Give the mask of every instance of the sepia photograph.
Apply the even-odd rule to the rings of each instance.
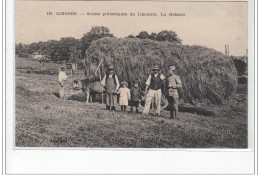
[[[145,148],[149,149],[166,148],[200,148],[247,149],[249,140],[248,113],[248,63],[255,59],[249,56],[253,51],[248,45],[248,1],[196,2],[181,2],[109,1],[44,1],[16,0],[14,8],[14,38],[15,52],[14,61],[14,102],[14,144],[16,149],[29,148]]]

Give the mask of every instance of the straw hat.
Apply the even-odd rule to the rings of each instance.
[[[114,69],[114,67],[113,66],[109,66],[108,69],[109,71],[113,71]]]
[[[155,66],[151,69],[154,70],[159,70],[159,67],[157,66]]]

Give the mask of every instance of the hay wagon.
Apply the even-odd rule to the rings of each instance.
[[[176,65],[176,74],[180,76],[183,87],[182,86],[183,93],[182,98],[185,103],[190,103],[192,104],[201,103],[222,104],[225,100],[229,100],[231,96],[235,91],[237,86],[237,72],[232,59],[222,53],[215,50],[200,46],[191,46],[168,42],[161,42],[148,39],[128,38],[103,38],[92,42],[89,48],[87,49],[85,63],[88,67],[85,68],[85,74],[90,77],[95,75],[97,69],[103,59],[103,63],[100,67],[100,71],[103,77],[107,71],[108,65],[113,65],[115,68],[115,72],[121,81],[127,81],[130,85],[137,79],[141,82],[140,86],[144,89],[146,80],[151,72],[151,68],[157,64],[160,68],[161,72],[166,76],[168,72],[167,70],[170,65]]]

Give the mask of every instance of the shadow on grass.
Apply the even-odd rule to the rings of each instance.
[[[58,92],[54,92],[53,95],[58,98],[60,98],[60,96]]]
[[[86,102],[86,96],[82,93],[77,94],[71,95],[68,99],[68,100],[72,100],[82,102]],[[100,96],[96,95],[97,96],[92,96],[92,101],[90,98],[89,102],[92,103],[102,103],[102,98]],[[105,101],[105,99],[103,99],[103,104]]]
[[[79,94],[75,95],[73,95],[67,98],[67,100],[71,100],[75,101],[84,102],[86,101],[86,99],[83,95]],[[52,93],[55,97],[60,98],[60,96],[58,92],[54,92]]]
[[[211,116],[211,117],[215,116],[215,113],[212,111],[210,111],[206,109],[200,107],[192,106],[188,105],[190,106],[179,105],[178,108],[179,108],[179,112],[188,113],[201,115],[206,116]],[[169,105],[165,110],[169,111]]]
[[[58,70],[54,69],[28,69],[27,68],[26,73],[31,74],[32,73],[44,75],[58,75]]]
[[[195,113],[199,115],[208,116],[213,116],[216,114],[212,111],[209,111],[205,109],[199,107],[187,106],[179,106],[179,112],[186,112],[195,114]]]
[[[82,94],[75,94],[77,95],[73,95],[68,98],[68,100],[78,101],[81,102],[85,102],[86,101],[86,97]]]
[[[180,105],[179,108],[179,112],[185,112],[200,115],[207,116],[211,116],[211,117],[215,116],[215,113],[206,109],[204,109],[200,107],[192,106],[188,106]],[[81,102],[85,102],[86,100],[86,98],[84,94],[75,94],[68,98],[68,100],[78,101]],[[96,96],[96,98],[93,98],[92,102],[89,103],[102,103],[102,99],[100,97]],[[59,93],[55,93],[57,92],[53,93],[58,99],[59,97]],[[134,111],[133,112],[129,112],[129,114],[134,113],[132,114],[136,114],[134,109]],[[140,110],[138,113],[138,114],[142,114]],[[118,111],[121,111],[119,108]],[[168,108],[165,110],[169,110]]]

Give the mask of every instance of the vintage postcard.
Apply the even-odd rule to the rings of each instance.
[[[248,148],[248,100],[247,96],[248,62],[248,33],[247,2],[149,2],[106,2],[102,2],[68,1],[16,1],[15,7],[15,147],[83,147],[126,148]]]
[[[14,92],[13,145],[15,150],[34,149],[116,149],[144,150],[205,149],[230,149],[234,151],[240,149],[245,151],[253,148],[254,104],[254,80],[249,78],[253,75],[254,49],[252,45],[252,31],[249,31],[249,25],[253,25],[248,10],[253,1],[162,1],[48,1],[16,0],[14,4],[14,53],[13,57],[14,69]]]

